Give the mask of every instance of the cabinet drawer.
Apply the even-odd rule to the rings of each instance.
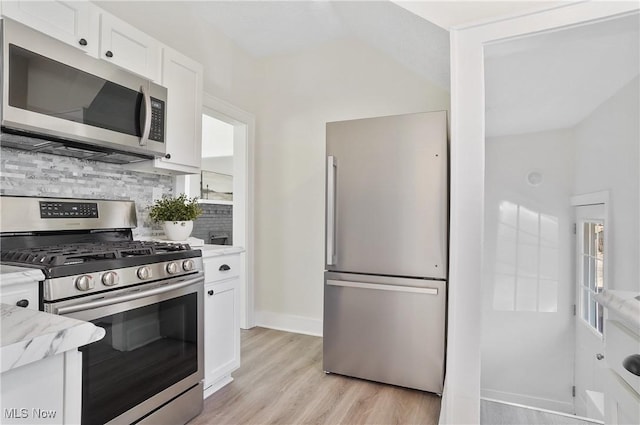
[[[205,283],[208,283],[239,276],[240,268],[240,255],[231,255],[229,256],[223,256],[203,259],[204,265]]]
[[[27,303],[26,307],[30,309],[38,310],[38,295],[37,284],[32,284],[19,289],[16,288],[12,289],[8,289],[4,288],[0,293],[0,303],[16,306],[17,305],[25,307],[24,303]]]
[[[617,321],[611,320],[607,320],[605,330],[605,357],[610,368],[611,368],[638,393],[640,393],[640,378],[625,369],[622,363],[627,356],[635,354],[640,354],[640,336],[632,332],[626,327]]]

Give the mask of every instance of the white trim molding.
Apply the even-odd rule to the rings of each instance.
[[[302,334],[321,337],[323,333],[323,324],[322,320],[308,317],[285,314],[268,311],[256,311],[256,326]]]
[[[243,247],[245,251],[241,256],[241,266],[244,272],[244,277],[240,283],[240,294],[241,328],[248,329],[255,326],[254,299],[255,299],[254,268],[254,163],[255,137],[255,116],[251,113],[243,110],[223,100],[206,93],[203,94],[203,113],[230,124],[234,126],[234,157],[240,158],[239,162],[234,160],[234,196],[233,207],[234,211],[233,238],[234,245]],[[185,191],[188,183],[189,176],[177,177],[178,192]]]
[[[570,202],[571,206],[582,206],[602,204],[609,205],[610,193],[607,189],[607,191],[602,191],[590,193],[585,194],[575,195],[570,198]]]

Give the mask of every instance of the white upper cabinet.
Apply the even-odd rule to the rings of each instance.
[[[161,84],[168,89],[167,110],[167,116],[166,151],[168,156],[157,160],[156,167],[180,171],[198,173],[201,165],[202,101],[203,69],[202,65],[168,47],[164,47],[163,51],[162,72]]]
[[[17,0],[15,1],[2,1],[2,15],[24,24],[70,45],[80,49],[97,58],[99,49],[99,34],[98,23],[99,9],[88,2],[51,0],[47,1]]]
[[[202,65],[166,46],[143,32],[87,1],[66,1],[52,0],[42,1],[24,0],[10,1],[0,0],[2,16],[8,17],[80,49],[95,57],[112,63],[164,86],[168,89],[166,128],[166,157],[128,165],[128,168],[164,174],[196,174],[200,172],[201,154],[203,71]]]
[[[101,25],[100,57],[121,67],[148,78],[154,81],[159,81],[160,69],[161,45],[158,41],[125,22],[107,13],[103,12],[100,19]]]

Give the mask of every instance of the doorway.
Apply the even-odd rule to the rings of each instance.
[[[232,151],[232,161],[223,161],[221,174],[229,174],[233,176],[231,183],[232,200],[226,199],[216,200],[218,206],[232,205],[232,224],[231,237],[234,245],[246,249],[240,256],[243,273],[240,280],[240,310],[241,314],[240,325],[242,329],[249,329],[255,326],[254,303],[253,253],[254,247],[253,214],[254,185],[253,180],[253,160],[255,125],[255,117],[251,114],[228,103],[205,93],[203,97],[203,123],[208,117],[220,122],[224,132],[232,137],[232,146],[222,157],[229,157]],[[213,180],[202,179],[202,175],[178,177],[176,185],[191,196],[202,197],[201,184],[209,182],[209,189],[204,191],[211,197],[214,192],[228,192],[229,179],[215,175]],[[224,198],[229,193],[221,193]],[[219,189],[213,190],[216,185]]]
[[[625,248],[612,250],[623,267],[637,273],[638,244],[638,225],[623,214],[628,210],[638,216],[639,164],[637,118],[638,114],[640,61],[637,54],[640,22],[636,14],[485,45],[485,151],[484,270],[482,287],[481,396],[487,399],[602,420],[603,369],[602,352],[602,311],[593,298],[605,282],[604,241],[612,239]],[[578,207],[571,195],[606,190],[615,194],[617,215],[606,223],[596,206]]]

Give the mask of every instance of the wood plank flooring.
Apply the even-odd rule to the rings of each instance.
[[[302,424],[382,424],[386,425],[403,424],[438,424],[441,398],[434,394],[324,373],[322,369],[322,338],[261,328],[254,328],[247,331],[242,331],[242,367],[233,374],[234,381],[205,400],[203,413],[191,421],[190,425],[250,424],[254,425],[275,424],[279,425]]]
[[[528,408],[521,407],[485,400],[481,400],[481,424],[484,425],[599,425],[599,423],[589,421],[576,417],[570,417],[537,410]]]

